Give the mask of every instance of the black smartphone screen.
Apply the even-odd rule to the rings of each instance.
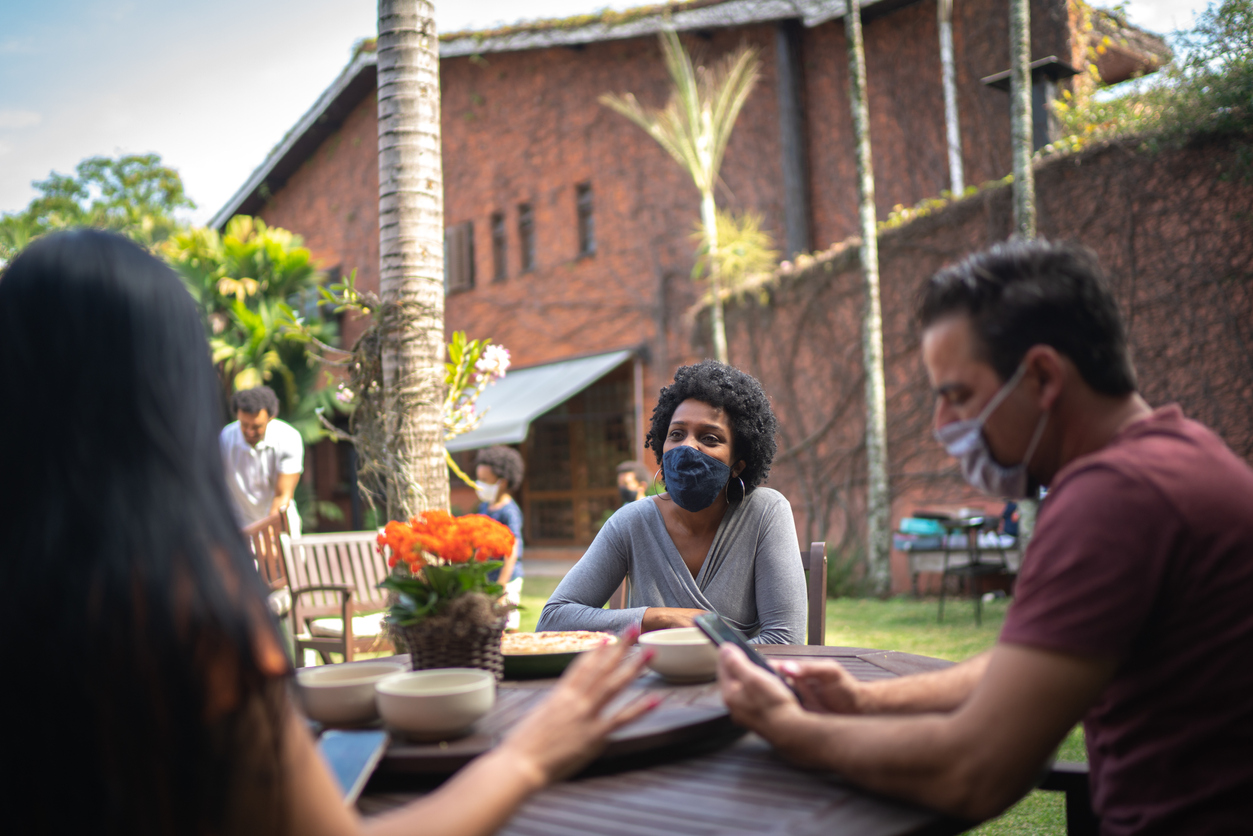
[[[734,644],[742,650],[750,661],[780,679],[795,693],[795,691],[783,676],[769,664],[763,656],[759,653],[755,649],[740,632],[715,613],[705,613],[694,618],[694,624],[711,639],[715,645],[720,646],[725,643]]]

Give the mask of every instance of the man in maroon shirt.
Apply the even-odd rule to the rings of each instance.
[[[1153,411],[1137,393],[1120,317],[1093,256],[1081,248],[1040,242],[1000,244],[936,275],[924,287],[919,311],[923,360],[936,394],[936,433],[974,486],[1011,499],[1049,486],[1004,627],[995,649],[942,672],[862,684],[831,662],[783,664],[804,704],[732,648],[723,647],[720,664],[723,695],[734,717],[800,763],[834,769],[863,786],[976,820],[997,814],[1031,789],[1051,753],[1078,719],[1085,722],[1094,806],[1104,834],[1225,833],[1253,830],[1253,471],[1208,429],[1186,418],[1175,405]]]

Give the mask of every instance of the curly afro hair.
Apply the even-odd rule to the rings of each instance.
[[[749,492],[768,478],[776,448],[777,422],[767,397],[758,381],[750,375],[731,366],[712,360],[706,360],[698,364],[679,367],[672,384],[662,389],[652,417],[646,442],[660,464],[670,423],[676,409],[684,400],[695,399],[721,409],[730,417],[733,434],[733,454],[736,460],[743,460],[746,466],[740,476]]]
[[[487,465],[500,478],[505,478],[509,492],[513,493],[521,486],[525,472],[525,465],[522,455],[512,448],[504,446],[493,446],[479,451],[475,460],[476,467],[480,465]]]

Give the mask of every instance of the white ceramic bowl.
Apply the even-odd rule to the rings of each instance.
[[[491,672],[472,668],[445,668],[397,674],[375,683],[379,711],[385,723],[413,738],[428,740],[450,739],[468,733],[474,723],[488,713],[495,701],[495,678]]]
[[[638,644],[656,652],[647,663],[652,669],[668,680],[676,682],[699,682],[712,680],[716,676],[718,655],[717,648],[698,627],[669,629],[646,633],[639,637]]]
[[[328,724],[350,724],[368,722],[377,718],[375,683],[405,670],[405,665],[397,662],[361,662],[355,663],[318,666],[298,669],[296,676],[306,713],[311,719]]]

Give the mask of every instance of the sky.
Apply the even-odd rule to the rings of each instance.
[[[0,0],[0,214],[20,210],[37,194],[31,183],[54,171],[70,175],[79,161],[90,156],[156,152],[179,172],[197,208],[185,214],[194,223],[205,223],[229,198],[347,64],[356,40],[376,34],[377,0],[218,0],[214,4],[147,0]],[[653,0],[461,0],[436,2],[436,27],[444,32],[643,5]],[[1162,34],[1189,26],[1207,0],[1129,0],[1125,6],[1132,23]]]

